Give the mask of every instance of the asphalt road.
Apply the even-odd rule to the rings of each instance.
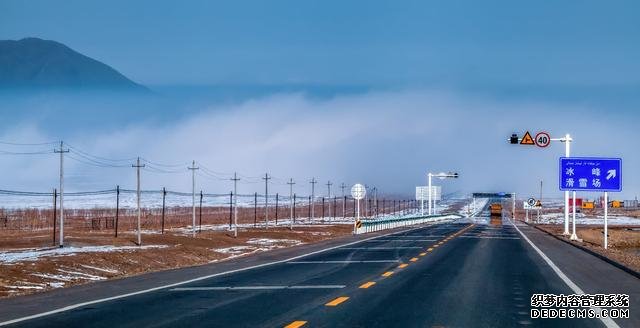
[[[280,263],[228,274],[118,299],[89,305],[17,323],[16,327],[282,327],[467,327],[508,327],[529,326],[552,327],[603,327],[599,319],[530,319],[530,298],[532,294],[574,294],[565,282],[521,236],[511,224],[493,225],[459,221],[428,226],[379,237]],[[612,267],[610,275],[620,275],[618,281],[604,287],[609,292],[637,291],[638,279]],[[545,246],[553,259],[558,251],[573,247],[561,243],[555,246],[539,232],[528,230],[524,232]],[[609,269],[610,265],[583,252],[572,260]],[[599,291],[597,278],[577,272],[585,291]],[[622,326],[637,327],[635,319],[617,322]],[[635,297],[640,294],[634,294],[630,303],[633,310]],[[572,272],[567,274],[570,278],[577,275]]]

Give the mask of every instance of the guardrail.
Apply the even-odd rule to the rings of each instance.
[[[449,214],[447,215],[415,216],[403,217],[392,216],[374,219],[361,219],[360,224],[356,224],[355,234],[360,234],[400,227],[428,223],[437,222],[447,220],[463,218],[463,216],[455,214]]]

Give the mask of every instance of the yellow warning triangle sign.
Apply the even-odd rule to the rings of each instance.
[[[527,131],[522,139],[520,143],[522,145],[535,145],[535,143],[529,131]]]

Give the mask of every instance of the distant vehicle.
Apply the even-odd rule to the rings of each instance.
[[[499,203],[494,203],[490,205],[490,210],[491,216],[502,216],[502,205]]]

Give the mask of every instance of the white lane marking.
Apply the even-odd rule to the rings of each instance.
[[[204,287],[186,287],[169,289],[169,291],[213,291],[236,290],[273,290],[296,289],[341,289],[346,287],[346,285],[300,285],[298,286],[226,286]]]
[[[433,242],[438,240],[432,239],[387,239],[385,240],[372,240],[367,242]]]
[[[543,259],[561,279],[575,294],[585,294],[585,292],[579,287],[562,272],[559,267],[558,267],[525,235],[520,230],[515,224],[516,223],[511,222],[515,228],[520,234],[528,243]],[[611,318],[599,318],[607,328],[620,328]],[[593,307],[591,309],[601,316],[602,309]]]
[[[289,264],[333,264],[364,263],[397,263],[401,261],[399,260],[336,260],[334,261],[298,261],[286,262]]]
[[[179,282],[128,293],[80,303],[70,305],[60,308],[48,311],[6,321],[0,322],[0,326],[8,325],[24,321],[64,312],[86,306],[119,299],[148,293],[160,290],[174,287],[233,273],[242,272],[254,269],[292,261],[312,255],[318,254],[332,250],[341,248],[345,246],[354,245],[369,240],[398,234],[425,228],[429,226],[421,226],[406,230],[389,233],[364,239],[311,252],[286,259],[272,262],[265,263],[243,268],[203,276]]]
[[[411,246],[409,247],[343,247],[339,249],[348,250],[386,250],[405,249],[420,249],[424,247]]]
[[[481,239],[497,239],[514,240],[518,240],[522,238],[515,237],[511,237],[493,236],[472,236],[462,235],[458,237],[460,238],[464,238]]]
[[[446,236],[444,235],[426,235],[422,236],[395,236],[395,238],[441,238]]]

